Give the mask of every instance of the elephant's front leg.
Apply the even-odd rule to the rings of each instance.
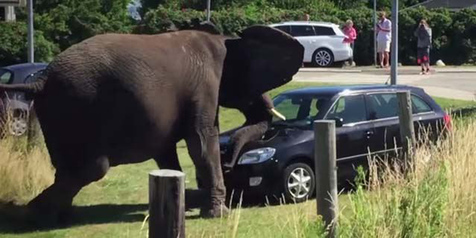
[[[207,194],[207,200],[204,206],[201,210],[201,217],[219,217],[227,213],[228,210],[225,204],[226,192],[224,184],[220,158],[218,135],[218,126],[203,126],[205,127],[196,128],[189,136],[186,141],[190,155],[196,167],[197,172],[200,176],[203,188]]]

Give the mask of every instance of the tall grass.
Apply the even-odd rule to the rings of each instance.
[[[22,204],[27,202],[33,198],[53,182],[54,178],[54,169],[51,165],[47,151],[43,146],[28,148],[27,143],[27,139],[24,137],[17,138],[8,136],[0,141],[0,202],[14,202],[18,204]]]
[[[411,163],[405,165],[406,169],[402,169],[402,164],[392,160],[370,160],[370,176],[365,176],[361,170],[355,191],[345,196],[348,200],[339,212],[338,237],[472,237],[476,237],[476,180],[474,176],[476,169],[476,120],[472,119],[455,120],[450,136],[434,144],[427,144],[418,148]],[[315,216],[315,203],[309,203],[313,206],[286,206],[287,212],[269,216],[273,223],[272,227],[263,227],[263,231],[257,232],[251,236],[246,231],[246,220],[233,218],[224,218],[235,227],[239,227],[238,232],[230,236],[222,234],[216,234],[208,237],[292,237],[296,238],[311,237],[325,237],[321,220]]]
[[[476,180],[473,176],[476,170],[476,150],[474,146],[476,142],[476,120],[460,120],[455,123],[453,133],[445,140],[441,141],[436,145],[428,145],[418,149],[410,166],[410,170],[405,173],[394,164],[388,162],[381,166],[376,166],[375,162],[370,165],[371,174],[370,178],[365,184],[369,191],[364,190],[363,186],[358,186],[357,191],[349,196],[350,205],[341,212],[339,227],[340,237],[474,237],[476,233]]]
[[[397,164],[385,161],[379,166],[375,163],[370,164],[370,177],[358,183],[356,191],[339,197],[346,202],[340,202],[339,222],[338,231],[339,237],[476,237],[476,180],[474,176],[476,169],[476,120],[472,119],[454,120],[453,130],[448,138],[437,143],[419,148],[409,169],[404,174]],[[268,206],[261,208],[246,209],[239,206],[221,219],[211,220],[187,220],[187,237],[292,237],[296,238],[313,237],[324,237],[322,224],[315,213],[316,205],[313,201],[304,204],[294,205]],[[53,169],[50,164],[48,154],[43,147],[27,150],[25,138],[8,138],[0,141],[0,201],[14,201],[22,204],[32,198],[53,181]],[[139,235],[145,237],[147,232],[143,230]]]

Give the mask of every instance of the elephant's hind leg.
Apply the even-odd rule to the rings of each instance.
[[[172,145],[174,146],[169,146],[165,152],[165,153],[158,154],[154,159],[160,169],[168,169],[182,171],[182,169],[180,165],[177,153],[176,145]]]
[[[107,172],[109,168],[109,159],[105,156],[101,156],[81,164],[56,165],[55,182],[45,190],[28,204],[28,208],[32,219],[39,224],[48,225],[52,225],[67,221],[71,213],[72,203],[73,199],[82,188],[90,183],[101,179]]]

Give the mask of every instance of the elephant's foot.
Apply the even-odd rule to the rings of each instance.
[[[46,210],[34,208],[29,207],[28,211],[27,222],[37,227],[41,228],[62,227],[71,223],[72,208],[68,209],[60,209],[57,207],[52,207],[49,209],[44,209]]]
[[[27,217],[29,222],[37,226],[42,227],[52,227],[64,225],[69,224],[72,212],[72,206],[71,202],[59,200],[60,197],[51,197],[49,191],[45,191],[37,197],[30,202],[27,206]]]
[[[27,217],[27,210],[26,206],[22,205],[18,205],[12,202],[5,203],[1,202],[3,203],[0,203],[0,214],[4,219],[8,219],[8,221],[15,222],[21,222],[23,223]]]
[[[229,212],[229,210],[226,205],[222,202],[212,202],[212,204],[208,206],[202,207],[200,212],[200,216],[204,218],[217,218],[226,216]]]

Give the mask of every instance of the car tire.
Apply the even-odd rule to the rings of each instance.
[[[333,54],[330,50],[323,48],[319,49],[317,49],[314,53],[312,57],[312,62],[314,66],[325,67],[331,66],[334,62],[334,58]]]
[[[283,175],[283,185],[284,191],[282,192],[287,202],[293,202],[297,203],[305,201],[314,194],[315,190],[315,177],[314,172],[308,164],[299,162],[288,165],[284,170]]]
[[[8,120],[8,131],[10,135],[17,136],[21,136],[25,134],[27,132],[28,128],[28,113],[22,110],[15,110],[13,113],[12,117]]]

